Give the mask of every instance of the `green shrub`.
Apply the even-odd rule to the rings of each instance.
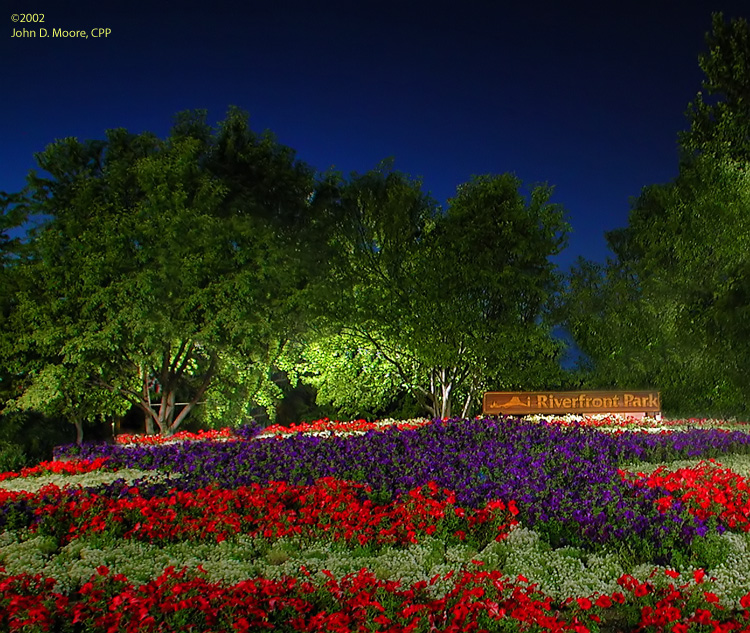
[[[4,441],[0,441],[0,472],[13,472],[18,471],[28,465],[28,459],[23,449],[23,447],[15,443]]]

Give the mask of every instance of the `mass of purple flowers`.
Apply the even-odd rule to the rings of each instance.
[[[710,457],[727,452],[748,452],[750,437],[743,433],[699,429],[683,432],[653,434],[634,432],[611,434],[578,425],[568,426],[503,418],[437,420],[421,429],[400,431],[395,428],[361,435],[323,438],[300,435],[223,443],[201,442],[141,447],[94,445],[60,447],[58,456],[109,457],[111,466],[161,470],[181,476],[166,484],[153,485],[153,494],[161,494],[165,486],[195,489],[211,485],[230,487],[281,480],[294,484],[311,484],[320,477],[334,477],[370,484],[372,500],[384,502],[431,480],[456,492],[457,503],[467,507],[482,507],[489,499],[516,500],[521,522],[545,535],[554,546],[612,544],[626,548],[634,559],[667,564],[689,559],[693,539],[715,529],[689,514],[678,500],[664,512],[654,502],[668,493],[664,490],[643,488],[623,479],[618,470],[624,462],[635,460],[657,461],[690,457]],[[116,484],[99,488],[117,495],[120,488]],[[148,487],[141,487],[141,494],[148,495]]]

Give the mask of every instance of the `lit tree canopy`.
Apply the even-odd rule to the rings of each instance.
[[[309,353],[302,373],[308,372],[333,395],[327,401],[354,407],[349,386],[354,371],[370,378],[381,375],[380,388],[369,393],[390,397],[401,388],[410,391],[432,416],[449,417],[458,401],[465,416],[473,407],[482,388],[528,385],[549,380],[556,370],[559,349],[541,318],[558,280],[549,257],[561,251],[568,228],[560,208],[549,202],[550,188],[536,187],[527,200],[519,191],[520,181],[511,175],[477,177],[461,187],[444,214],[421,190],[420,184],[385,166],[341,184],[338,201],[346,230],[338,235],[340,258],[337,270],[341,291],[337,302],[329,307],[327,327],[339,341],[344,340],[346,353],[336,357],[336,364],[350,364],[338,379],[325,364],[314,360],[328,357]],[[314,341],[316,349],[328,349],[331,338]]]
[[[133,135],[122,129],[109,130],[105,140],[81,142],[70,138],[53,143],[36,158],[48,177],[31,174],[27,194],[32,210],[50,217],[34,240],[34,256],[23,271],[35,289],[21,293],[15,323],[18,336],[17,350],[23,358],[34,358],[38,371],[29,373],[30,389],[55,366],[59,383],[72,393],[105,392],[143,409],[149,426],[155,426],[163,434],[172,434],[199,402],[227,411],[227,386],[235,386],[233,414],[246,414],[275,357],[304,319],[304,308],[327,261],[325,245],[316,244],[325,224],[322,211],[310,200],[316,184],[312,170],[295,159],[292,151],[276,143],[270,135],[254,135],[243,113],[233,108],[216,130],[206,125],[204,112],[180,114],[169,137],[163,141],[150,134]]]

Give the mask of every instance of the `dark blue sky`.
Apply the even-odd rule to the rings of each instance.
[[[647,185],[672,179],[677,169],[677,133],[687,125],[684,113],[703,80],[697,61],[714,11],[723,10],[727,17],[750,16],[747,0],[659,0],[622,3],[512,1],[315,3],[309,2],[180,2],[167,9],[142,1],[76,2],[57,8],[10,0],[0,49],[4,86],[0,124],[0,190],[17,191],[34,163],[33,154],[58,137],[101,138],[106,128],[120,127],[166,135],[176,111],[205,107],[212,123],[221,120],[230,104],[248,110],[255,131],[270,130],[310,165],[322,170],[334,166],[345,173],[370,169],[387,156],[395,158],[395,168],[423,179],[424,185],[442,205],[473,174],[513,172],[526,183],[546,182],[556,187],[553,199],[566,207],[573,230],[568,249],[557,261],[565,268],[579,255],[602,261],[607,256],[603,232],[626,224],[630,198]],[[112,30],[107,38],[53,38],[52,29],[91,31],[96,26]],[[47,11],[44,24],[12,24],[11,14]],[[12,30],[47,28],[50,37],[11,38]]]

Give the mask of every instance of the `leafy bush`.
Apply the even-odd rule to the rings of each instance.
[[[0,472],[13,472],[21,469],[29,464],[28,459],[23,449],[23,447],[15,443],[4,441],[0,441]]]

